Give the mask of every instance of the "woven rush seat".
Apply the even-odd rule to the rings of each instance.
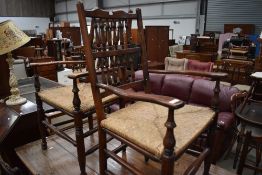
[[[73,102],[73,97],[72,86],[62,86],[64,87],[60,87],[44,90],[38,93],[39,97],[44,101],[51,105],[54,105],[70,113],[72,113],[74,109]],[[92,109],[94,109],[94,103],[92,94],[91,85],[90,83],[79,83],[78,86],[79,90],[79,95],[81,102],[81,111],[85,113],[86,112]],[[117,96],[113,95],[111,95],[104,98],[103,99],[103,103],[107,103],[113,101],[117,99]]]
[[[162,106],[150,103],[144,102],[137,102],[129,106],[113,113],[108,115],[106,119],[101,122],[101,126],[122,137],[144,149],[151,153],[160,159],[164,151],[163,140],[166,130],[165,123],[167,119],[168,113],[168,109]],[[210,109],[211,108],[190,105],[186,105],[179,109],[174,111],[174,118],[177,125],[174,131],[176,142],[175,150],[174,151],[176,155],[180,154],[182,150],[183,151],[203,132],[210,123],[214,117],[215,112]]]

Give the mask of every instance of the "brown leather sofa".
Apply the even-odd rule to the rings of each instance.
[[[177,98],[186,102],[187,103],[206,106],[210,106],[214,88],[215,82],[204,79],[182,75],[174,74],[166,74],[168,75],[150,73],[150,77],[151,89],[152,93],[156,94],[160,94]],[[219,144],[216,151],[216,154],[213,160],[213,163],[217,161],[221,156],[223,154],[231,139],[233,126],[235,121],[234,115],[231,110],[231,96],[235,93],[239,91],[237,88],[220,84],[220,90],[219,101],[220,103],[219,108],[218,121],[220,128],[216,133],[214,137],[215,143]],[[142,79],[142,71],[136,71],[136,79]],[[142,88],[137,88],[136,91],[142,90]]]

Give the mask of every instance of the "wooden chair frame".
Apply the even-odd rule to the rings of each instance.
[[[82,175],[86,174],[85,171],[86,160],[85,156],[89,155],[98,149],[98,144],[91,146],[89,149],[85,150],[84,138],[90,136],[95,133],[99,129],[93,123],[93,115],[95,112],[95,108],[93,108],[84,113],[81,109],[81,101],[79,95],[79,89],[77,83],[78,79],[82,77],[87,77],[88,73],[86,72],[75,74],[68,75],[68,79],[69,78],[73,80],[73,86],[72,91],[73,95],[73,99],[72,103],[74,107],[74,111],[70,112],[46,101],[43,101],[38,94],[41,90],[41,84],[40,86],[39,76],[37,73],[37,67],[41,66],[45,66],[63,64],[77,65],[86,63],[84,61],[57,61],[53,62],[33,63],[29,64],[34,70],[35,89],[36,89],[35,95],[37,107],[37,111],[40,133],[42,141],[41,145],[43,150],[47,150],[47,142],[46,138],[48,135],[47,128],[51,132],[49,133],[56,134],[70,143],[74,145],[77,149],[77,153],[81,174]],[[73,118],[71,119],[54,124],[50,123],[51,119],[55,117],[58,117],[65,114]],[[75,140],[68,135],[64,131],[71,128],[75,128],[75,134],[76,138]],[[84,133],[83,130],[83,124],[87,122],[83,119],[85,119],[86,117],[89,126],[89,130]],[[54,108],[49,110],[44,110],[43,103],[46,103]],[[111,105],[117,101],[111,101],[105,104],[105,109]],[[74,124],[66,127],[58,128],[58,127],[69,123],[73,123]],[[57,113],[58,110],[61,113]],[[108,138],[109,140],[113,138]]]
[[[174,161],[180,157],[186,149],[179,155],[174,155],[174,148],[176,142],[173,130],[176,126],[174,119],[174,110],[184,106],[184,102],[180,101],[174,104],[170,103],[164,96],[150,94],[149,74],[145,41],[143,30],[142,17],[140,9],[136,9],[136,13],[128,13],[121,11],[116,11],[111,14],[108,12],[98,9],[91,11],[86,11],[82,3],[78,2],[77,7],[84,47],[84,51],[89,75],[89,79],[91,83],[98,121],[99,147],[99,157],[100,175],[113,174],[107,168],[107,159],[110,157],[127,169],[135,174],[143,174],[137,169],[115,154],[127,145],[141,153],[146,157],[161,163],[161,174],[166,175],[173,175]],[[161,105],[168,108],[168,116],[166,122],[166,133],[163,141],[164,147],[164,155],[159,159],[151,153],[124,138],[101,126],[101,122],[106,118],[103,108],[102,102],[102,98],[113,93],[123,99],[130,99],[136,101],[140,101],[149,102]],[[221,73],[184,71],[178,72],[171,71],[167,72],[163,71],[150,71],[156,73],[184,74],[198,76],[205,76],[215,80],[214,97],[212,100],[212,107],[215,112],[215,118],[209,133],[213,133],[217,122],[219,89],[219,85],[220,79],[226,77],[227,73]],[[141,52],[141,62],[144,78],[143,80],[134,80],[134,69],[132,68],[132,61],[120,60],[114,60],[122,56],[123,59],[137,52]],[[130,48],[130,43],[132,20],[137,22],[139,37],[139,47]],[[118,147],[111,151],[107,150],[106,139],[107,134],[123,143]],[[205,159],[204,174],[208,174],[211,163],[211,156],[207,156],[208,150],[200,159]],[[101,59],[100,70],[102,75],[101,82],[97,77],[95,67],[95,59]],[[139,86],[143,86],[146,93],[142,95],[135,92],[129,91],[127,89]],[[198,162],[187,171],[188,174],[193,174],[197,171],[192,169],[192,167],[199,167],[201,163]],[[87,29],[87,17],[91,18],[91,28],[89,33]],[[110,66],[105,59],[110,59],[112,64]],[[106,90],[106,93],[100,93],[100,89]],[[128,70],[127,65],[131,65]]]

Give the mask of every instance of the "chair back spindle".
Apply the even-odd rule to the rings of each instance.
[[[98,9],[90,11],[85,11],[82,4],[77,4],[78,11],[83,11],[83,13],[79,13],[79,17],[82,33],[88,33],[88,35],[83,35],[83,41],[90,44],[84,44],[84,53],[85,51],[87,65],[90,71],[90,81],[94,83],[100,83],[115,86],[124,86],[127,88],[141,84],[141,81],[137,82],[135,80],[135,60],[137,56],[140,56],[142,61],[144,76],[143,84],[147,92],[150,92],[149,83],[149,74],[147,70],[147,64],[146,57],[147,59],[146,48],[144,38],[141,10],[137,9],[136,13],[129,13],[122,11],[116,11],[111,13]],[[131,31],[132,21],[136,21],[140,39],[139,47],[133,44],[131,40]],[[86,25],[87,17],[91,22],[91,26],[89,32]],[[101,101],[98,96],[94,95],[94,100],[102,102]],[[94,94],[98,93],[100,91],[94,87],[93,88]]]

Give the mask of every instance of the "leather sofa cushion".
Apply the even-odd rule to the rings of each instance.
[[[192,77],[180,75],[174,74],[170,74],[165,76],[163,83],[162,91],[162,95],[171,96],[187,102],[189,98],[191,91],[192,85],[194,80]]]
[[[150,73],[149,79],[150,77],[150,82],[151,92],[155,94],[161,94],[161,90],[163,82],[165,75],[163,74],[158,74]],[[136,71],[135,74],[135,78],[136,80],[140,80],[143,79],[143,71],[139,70],[141,71]],[[142,91],[143,89],[143,87],[138,87],[133,89],[136,91]]]
[[[218,115],[218,123],[221,123],[222,121],[223,125],[223,129],[226,130],[231,129],[233,125],[234,121],[235,123],[235,118],[233,114],[234,113],[228,112],[219,112]]]
[[[216,83],[211,81],[200,79],[195,79],[193,84],[189,101],[189,103],[200,104],[200,105],[209,106],[211,105],[211,101],[214,94],[213,91],[215,84]],[[230,112],[231,110],[230,105],[230,101],[231,97],[234,93],[238,92],[238,89],[234,87],[226,86],[221,84],[220,86],[219,103],[220,103],[219,107],[221,112]]]
[[[211,62],[202,62],[195,60],[188,60],[187,66],[186,68],[187,70],[198,71],[206,72],[210,72],[212,71],[213,63]]]

